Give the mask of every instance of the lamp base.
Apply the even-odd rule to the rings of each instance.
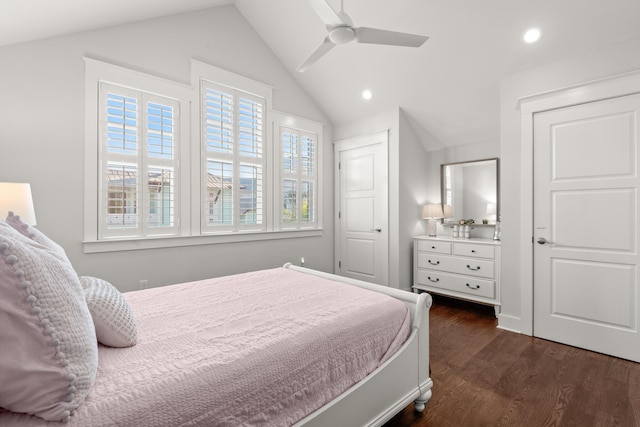
[[[436,237],[437,227],[437,220],[433,219],[429,219],[428,222],[428,236],[431,237]]]

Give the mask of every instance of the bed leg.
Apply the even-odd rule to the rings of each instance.
[[[419,412],[423,412],[427,403],[430,399],[432,397],[432,393],[431,389],[429,389],[418,397],[414,402],[414,405],[415,411]]]

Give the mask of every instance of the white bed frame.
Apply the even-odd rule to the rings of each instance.
[[[385,294],[402,301],[409,307],[412,322],[410,336],[401,348],[387,361],[364,379],[324,406],[295,424],[294,427],[359,426],[381,426],[413,401],[416,411],[422,412],[431,396],[433,383],[429,375],[429,312],[432,302],[431,296],[426,293],[417,294],[305,268],[286,263],[283,267]]]

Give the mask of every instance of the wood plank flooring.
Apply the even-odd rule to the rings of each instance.
[[[640,426],[640,364],[536,338],[496,329],[497,321],[490,307],[434,296],[434,303],[430,313],[431,375],[434,382],[433,395],[423,414],[415,412],[412,404],[388,422],[384,427],[521,426],[525,427],[552,426]]]

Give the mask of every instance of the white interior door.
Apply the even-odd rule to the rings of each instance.
[[[638,167],[640,163],[638,153],[640,94],[622,97],[534,114],[534,335],[543,338],[615,356],[640,362],[638,267]]]
[[[336,155],[338,166],[338,190],[339,194],[338,211],[339,231],[338,274],[388,286],[388,187],[387,144],[385,132],[384,140],[380,140],[380,135],[374,135],[358,143],[347,141],[336,145]]]

